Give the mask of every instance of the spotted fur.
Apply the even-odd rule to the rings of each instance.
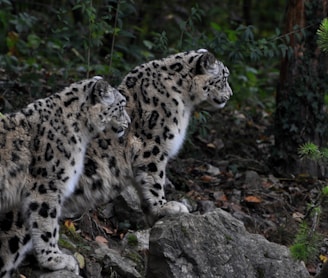
[[[207,50],[201,49],[200,50],[181,53],[176,54],[163,59],[150,61],[137,67],[127,74],[118,89],[127,99],[127,109],[132,121],[123,143],[112,139],[113,135],[107,132],[102,134],[92,142],[88,149],[85,161],[85,171],[72,197],[65,205],[65,210],[79,209],[80,204],[98,204],[109,201],[117,196],[122,189],[133,183],[139,193],[143,209],[150,224],[160,217],[165,215],[188,212],[187,208],[181,203],[173,201],[167,203],[164,192],[164,186],[166,178],[166,166],[169,160],[177,154],[183,144],[191,113],[196,106],[203,102],[208,102],[216,109],[222,108],[233,94],[228,82],[229,70]]]
[[[94,78],[75,83],[58,93],[54,94],[47,98],[38,100],[16,113],[5,115],[1,115],[0,120],[0,265],[0,277],[11,277],[13,271],[19,264],[27,251],[33,249],[40,266],[53,270],[60,269],[66,269],[78,273],[79,269],[76,260],[71,256],[61,253],[57,244],[59,232],[58,220],[64,200],[71,195],[82,172],[85,153],[90,140],[108,127],[110,133],[122,135],[130,120],[125,108],[127,99],[100,77]],[[111,127],[116,132],[110,131]]]

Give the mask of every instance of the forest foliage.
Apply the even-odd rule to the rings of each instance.
[[[275,1],[275,3],[259,3],[255,6],[246,7],[243,1],[220,1],[219,5],[206,0],[199,3],[192,1],[170,1],[149,3],[145,1],[120,0],[30,1],[18,1],[0,0],[0,68],[5,71],[7,77],[10,81],[9,88],[24,87],[30,93],[42,94],[45,86],[53,88],[73,80],[95,74],[108,76],[114,86],[118,84],[125,73],[137,65],[151,59],[190,49],[206,48],[211,51],[228,66],[231,72],[230,82],[234,89],[234,103],[240,105],[252,103],[273,108],[274,96],[280,58],[285,55],[291,55],[292,51],[286,44],[286,37],[282,36],[281,27],[285,1]]]
[[[221,1],[217,4],[210,1],[181,1],[171,0],[163,2],[151,2],[139,0],[104,0],[20,1],[0,0],[0,69],[2,73],[0,90],[0,100],[9,94],[13,95],[23,92],[32,98],[42,97],[45,93],[56,90],[72,81],[92,75],[105,75],[113,85],[118,85],[125,74],[135,66],[154,58],[164,57],[171,53],[193,49],[206,48],[212,52],[227,65],[231,73],[229,80],[234,94],[229,104],[238,108],[246,106],[249,113],[257,113],[258,109],[263,109],[270,115],[276,112],[276,97],[281,61],[285,58],[292,60],[295,54],[290,41],[297,41],[301,46],[309,31],[309,26],[294,26],[284,34],[286,1]],[[322,118],[322,113],[316,113],[313,88],[301,82],[296,82],[301,89],[295,88],[295,97],[280,104],[290,115],[282,117],[276,127],[281,126],[282,134],[278,136],[284,138],[284,133],[289,132],[299,138],[299,115],[294,103],[298,95],[303,92],[298,101],[302,102],[304,98],[314,107],[314,114]],[[283,154],[278,153],[278,158],[285,159],[291,151],[287,151]],[[206,121],[207,113],[201,113],[199,119]],[[316,7],[307,7],[314,15]],[[301,68],[307,71],[308,64],[304,63]],[[319,28],[320,19],[315,19],[319,24],[310,28]],[[313,6],[319,0],[308,2]]]

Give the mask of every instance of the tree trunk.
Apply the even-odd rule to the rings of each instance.
[[[296,175],[301,174],[307,174],[320,177],[328,175],[327,166],[321,162],[315,162],[307,160],[301,160],[298,155],[299,146],[307,142],[311,142],[316,144],[320,147],[327,145],[327,117],[324,111],[324,94],[328,92],[327,63],[325,55],[319,50],[316,43],[317,39],[316,32],[322,19],[327,17],[328,0],[290,0],[287,5],[285,21],[286,30],[289,40],[286,41],[293,50],[292,54],[285,57],[281,63],[280,76],[276,99],[275,132],[275,147],[273,153],[273,159],[274,165],[280,174]]]
[[[252,22],[251,14],[252,6],[252,0],[244,0],[243,3],[243,14],[244,20],[246,25],[250,25],[254,24]]]

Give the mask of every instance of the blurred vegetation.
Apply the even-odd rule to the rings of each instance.
[[[322,79],[312,83],[314,76],[307,77],[310,63],[315,64],[313,51],[316,47],[316,29],[321,35],[328,25],[324,22],[319,30],[321,19],[316,14],[323,0],[307,1],[305,7],[307,20],[305,27],[294,24],[286,31],[286,23],[290,20],[283,15],[288,6],[286,1],[256,1],[248,0],[196,1],[178,0],[158,1],[126,0],[64,0],[58,1],[30,0],[0,0],[0,112],[7,112],[54,91],[75,80],[93,75],[105,75],[114,86],[119,84],[125,74],[135,66],[152,59],[164,57],[171,53],[192,49],[207,48],[226,64],[231,72],[230,81],[234,94],[229,104],[242,109],[253,116],[263,112],[270,117],[273,113],[282,115],[274,125],[273,129],[282,131],[274,133],[276,144],[281,141],[284,146],[293,145],[281,151],[277,148],[275,152],[278,161],[287,161],[291,153],[297,155],[296,147],[305,142],[301,135],[304,117],[299,116],[300,104],[306,103],[304,110],[313,110],[313,120],[309,121],[308,133],[313,133],[315,137],[318,129],[323,134],[325,130],[319,125],[325,125],[325,115],[315,107],[322,107],[321,94],[325,95]],[[291,94],[276,101],[277,87],[282,60],[290,62],[295,60],[297,46],[309,46],[305,56],[299,57],[294,63],[299,73],[294,86],[285,90]],[[205,124],[209,115],[201,111],[192,120],[191,130]],[[322,36],[318,43],[322,46],[327,40],[327,36]],[[277,107],[281,107],[286,114],[278,113]],[[291,138],[290,143],[285,143],[285,137]],[[291,62],[290,73],[294,72]],[[207,132],[204,127],[202,133]]]
[[[300,223],[298,231],[294,239],[294,243],[290,247],[291,255],[298,260],[302,260],[306,263],[312,263],[320,253],[320,244],[324,236],[319,230],[321,222],[326,222],[323,213],[325,207],[327,207],[328,197],[328,185],[323,185],[318,195],[309,199],[312,201],[307,204],[307,210]],[[315,161],[321,161],[326,164],[328,160],[328,149],[324,148],[320,149],[316,144],[308,142],[300,146],[299,149],[298,154],[302,160],[307,159]]]
[[[107,76],[113,84],[117,85],[125,74],[135,66],[148,60],[189,49],[206,48],[216,54],[229,68],[232,74],[230,79],[234,92],[233,102],[237,105],[256,104],[273,110],[275,89],[278,72],[277,67],[281,56],[292,52],[286,45],[280,29],[283,19],[285,1],[221,1],[217,3],[210,1],[190,1],[94,0],[28,1],[20,0],[16,1],[0,0],[0,69],[2,73],[0,80],[0,96],[4,97],[11,93],[21,91],[34,97],[67,84],[73,80],[95,74]]]

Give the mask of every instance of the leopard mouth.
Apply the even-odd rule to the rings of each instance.
[[[122,116],[120,120],[116,119],[117,118],[112,119],[111,124],[112,124],[111,128],[114,133],[115,133],[118,138],[122,137],[125,133],[127,128],[128,128],[130,123],[131,123],[130,117],[128,117],[128,115],[125,111],[124,116],[122,120]]]
[[[226,104],[226,101],[225,100],[221,100],[213,99],[214,102],[219,105]]]
[[[115,128],[117,127],[112,127],[112,130],[116,133],[120,133],[124,131],[124,128],[123,127],[119,127]]]
[[[116,135],[118,138],[122,137],[124,135],[125,131],[126,128],[122,127],[123,126],[118,127],[114,127],[113,125],[112,130]]]
[[[212,105],[217,108],[222,108],[226,105],[227,101],[228,100],[221,99],[221,100],[213,98],[212,100],[211,98]]]

